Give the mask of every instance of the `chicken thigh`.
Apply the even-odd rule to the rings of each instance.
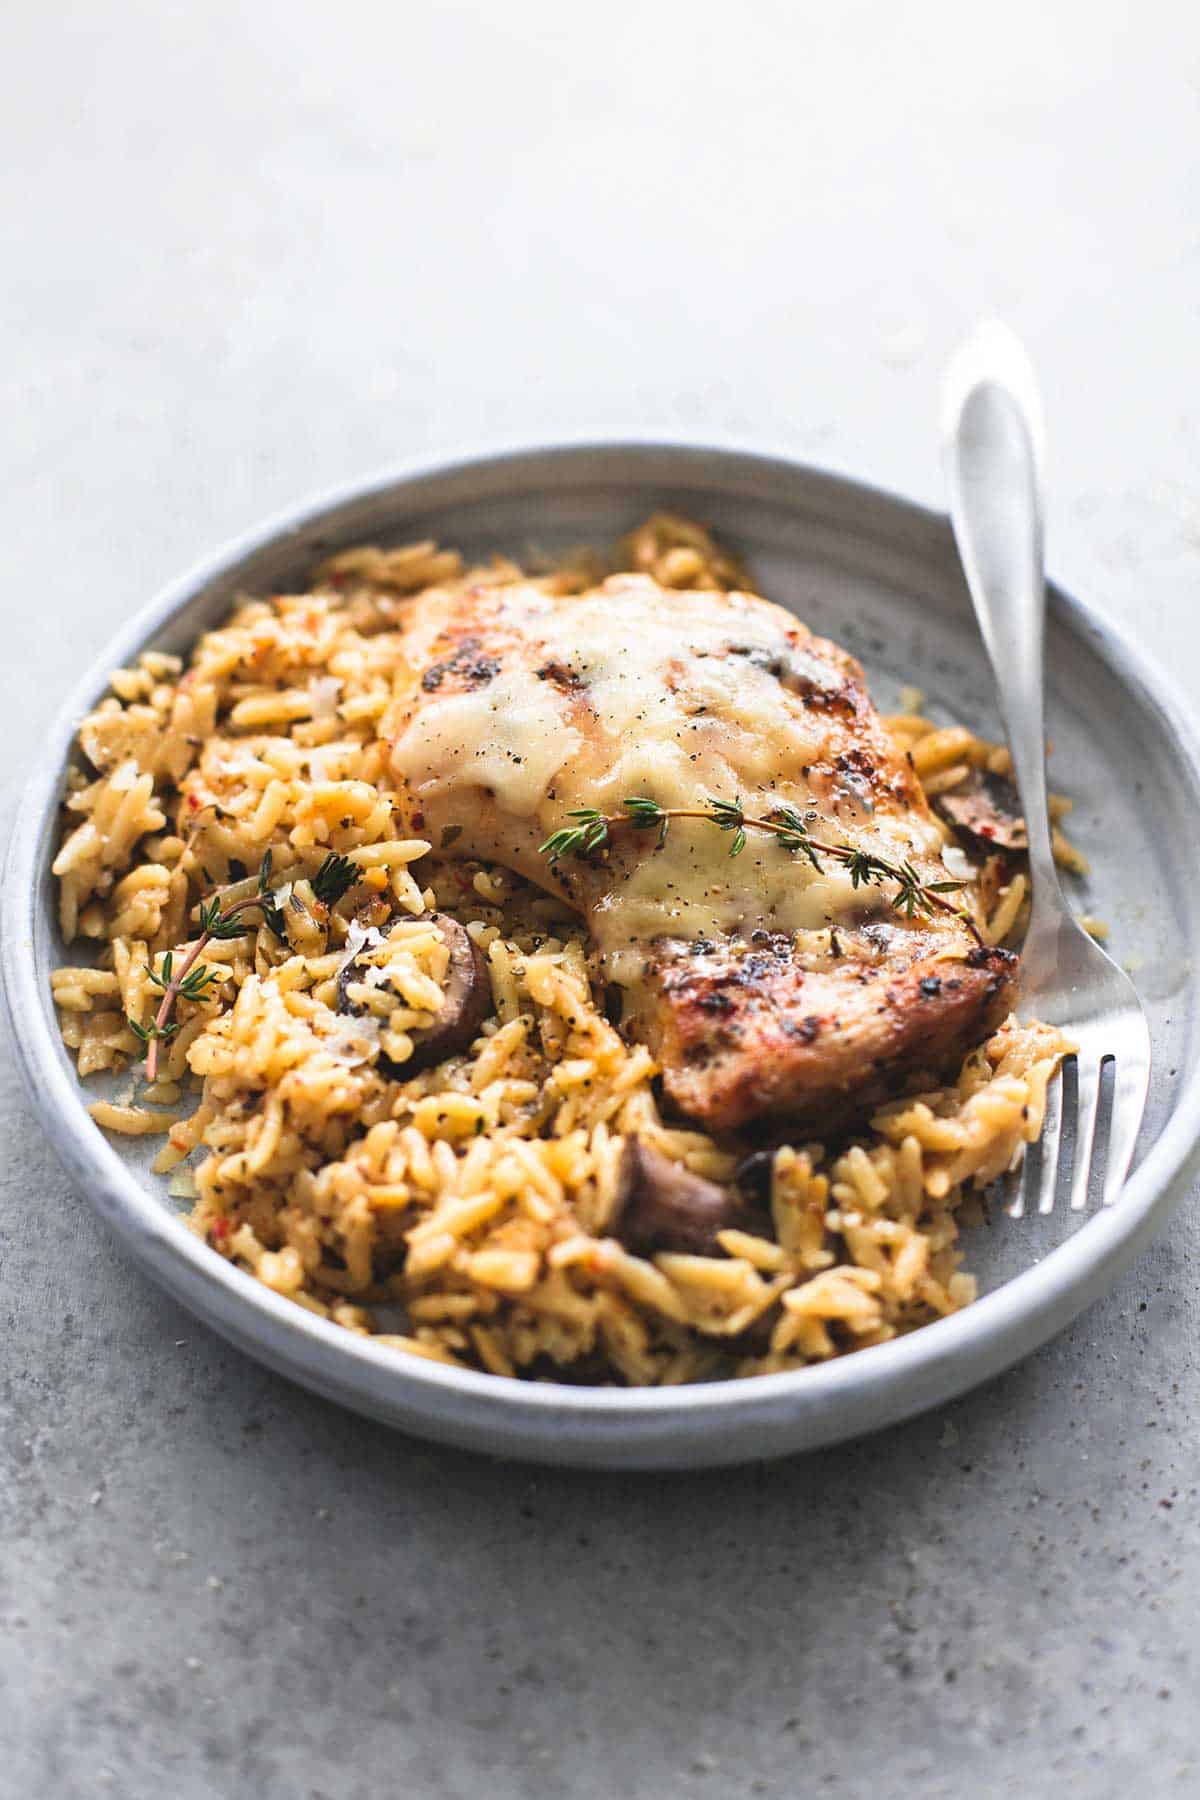
[[[914,1072],[938,1074],[1001,1021],[1015,995],[1016,957],[983,945],[962,917],[940,907],[904,915],[889,881],[854,885],[852,864],[827,855],[814,862],[753,827],[741,847],[710,818],[673,819],[667,834],[614,828],[598,854],[550,861],[541,846],[579,808],[617,816],[630,796],[706,813],[714,800],[739,803],[749,819],[791,806],[817,838],[911,870],[921,884],[949,883],[941,836],[912,768],[880,722],[856,661],[777,606],[750,593],[669,591],[643,575],[617,575],[581,595],[561,596],[531,582],[426,591],[405,605],[403,645],[408,677],[382,726],[405,822],[448,854],[495,860],[568,900],[588,921],[598,979],[622,990],[624,1029],[649,1044],[661,1064],[666,1093],[681,1112],[717,1131],[777,1118],[820,1130],[865,1109]]]

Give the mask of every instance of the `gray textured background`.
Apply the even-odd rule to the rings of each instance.
[[[0,51],[4,599],[9,647],[0,674],[8,803],[65,688],[129,609],[200,552],[306,492],[424,451],[596,429],[683,427],[781,447],[935,500],[934,384],[945,353],[981,309],[1001,309],[1032,343],[1053,422],[1051,564],[1058,577],[1129,623],[1199,699],[1200,415],[1197,405],[1200,29],[1193,4],[839,5],[369,5],[12,1]],[[5,1055],[1,1062],[0,1793],[27,1796],[581,1797],[1200,1794],[1197,1211],[1186,1206],[1160,1245],[1072,1331],[1002,1381],[901,1432],[785,1466],[683,1479],[545,1475],[424,1448],[335,1411],[242,1360],[135,1276],[58,1173]]]

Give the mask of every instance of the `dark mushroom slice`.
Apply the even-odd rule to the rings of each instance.
[[[717,1233],[728,1229],[761,1230],[761,1226],[734,1190],[717,1185],[695,1174],[642,1143],[636,1136],[626,1140],[618,1173],[618,1191],[611,1230],[613,1236],[637,1254],[652,1254],[657,1251],[677,1251],[706,1256],[721,1254]]]
[[[934,809],[955,828],[981,848],[1009,852],[1025,851],[1029,844],[1016,787],[1007,777],[976,769],[958,786],[934,797]]]
[[[492,991],[485,957],[463,926],[445,914],[432,914],[429,919],[448,948],[449,960],[441,1009],[428,1026],[410,1031],[414,1049],[408,1060],[398,1065],[382,1051],[378,1062],[382,1072],[401,1081],[469,1047],[492,1008]],[[366,979],[365,950],[346,964],[337,977],[337,1011],[348,1014],[361,1014],[365,1009],[350,1000],[349,987]],[[393,920],[381,928],[384,936]]]

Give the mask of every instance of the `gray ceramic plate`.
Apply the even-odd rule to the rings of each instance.
[[[1200,1125],[1197,956],[1200,903],[1192,862],[1200,833],[1200,761],[1182,710],[1126,643],[1077,601],[1052,594],[1048,650],[1055,783],[1077,796],[1073,833],[1095,864],[1079,903],[1111,921],[1113,953],[1132,968],[1151,1020],[1156,1067],[1136,1170],[1118,1206],[1097,1215],[1014,1221],[999,1212],[968,1232],[968,1265],[981,1276],[982,1297],[972,1308],[903,1339],[800,1373],[658,1391],[610,1391],[532,1384],[457,1371],[379,1347],[304,1313],[208,1251],[175,1217],[163,1183],[147,1174],[147,1150],[107,1140],[91,1123],[50,1006],[49,972],[60,959],[49,872],[62,779],[76,722],[104,691],[108,672],[149,646],[181,651],[223,615],[238,591],[273,591],[303,577],[317,556],[348,542],[432,537],[479,552],[607,542],[657,506],[705,519],[745,558],[760,589],[859,654],[885,707],[905,682],[923,688],[937,711],[995,728],[990,684],[945,520],[860,485],[777,460],[722,449],[617,443],[507,453],[403,474],[310,508],[238,542],[170,588],[126,629],[77,690],[54,727],[16,823],[3,889],[3,964],[11,1018],[34,1103],[62,1160],[136,1261],[187,1306],[250,1354],[324,1394],[414,1433],[499,1454],[586,1466],[685,1467],[777,1456],[890,1424],[963,1391],[1036,1347],[1108,1287],[1186,1189]]]

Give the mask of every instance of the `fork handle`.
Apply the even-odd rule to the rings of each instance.
[[[942,436],[952,522],[972,602],[990,660],[1028,834],[1034,919],[1059,903],[1061,892],[1053,857],[1046,788],[1044,706],[1044,632],[1045,608],[1042,485],[1044,450],[1042,408],[1032,367],[1021,342],[1004,325],[988,322],[950,360],[943,397]]]

